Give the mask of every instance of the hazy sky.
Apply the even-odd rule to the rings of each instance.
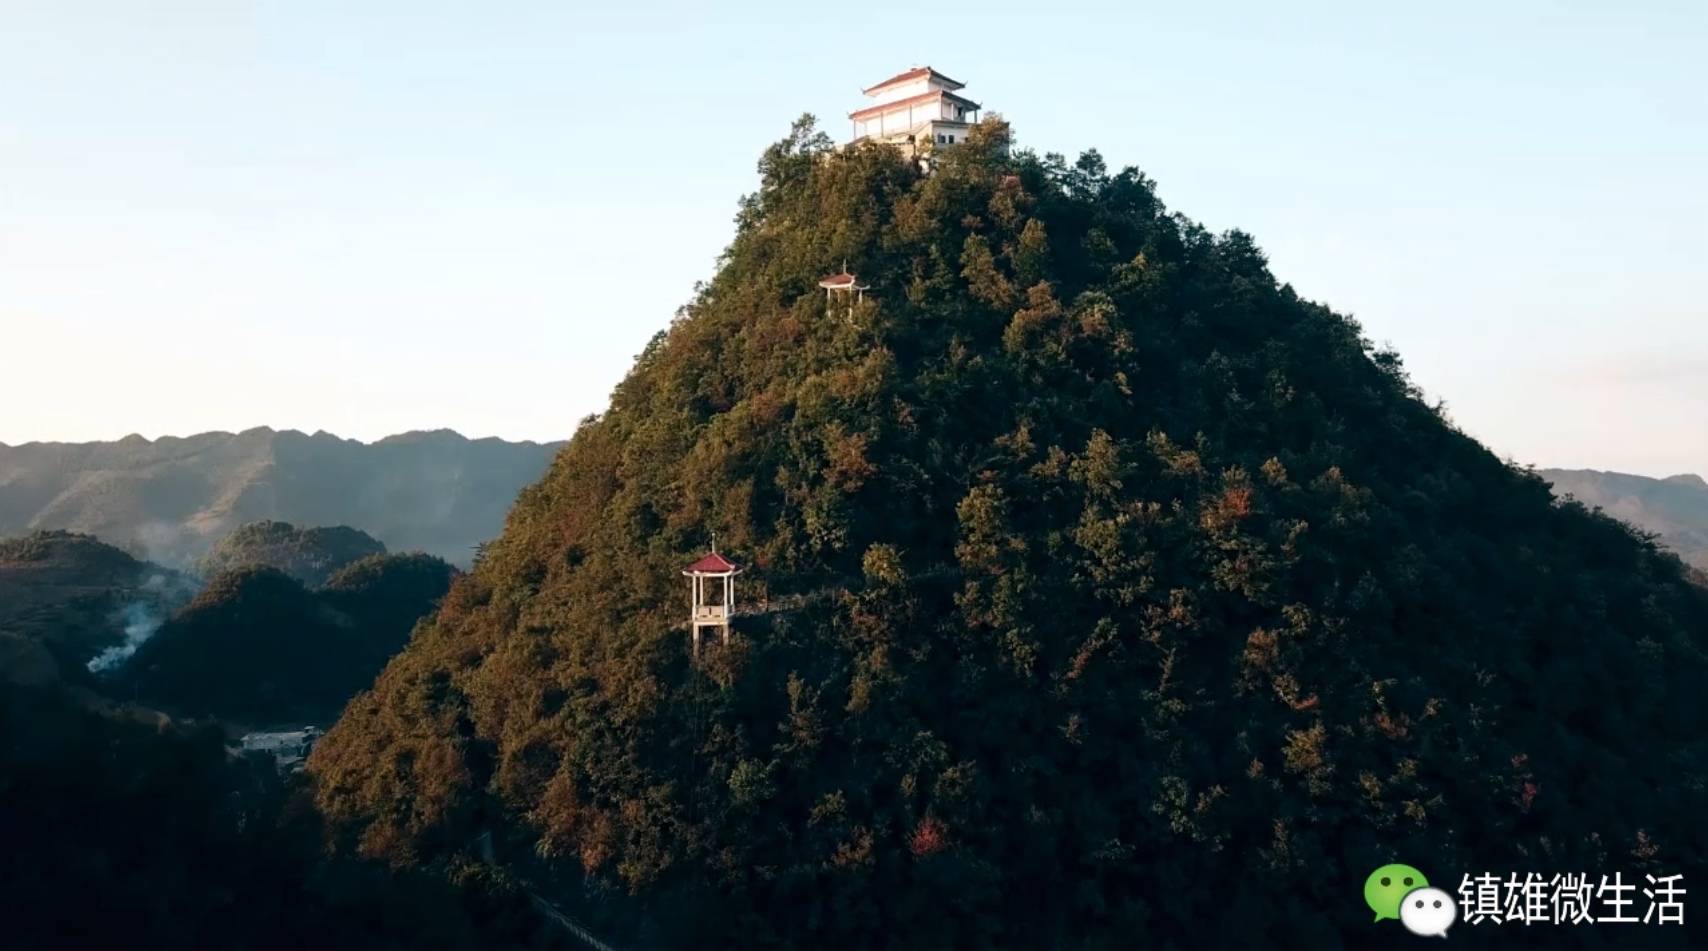
[[[842,139],[861,87],[925,61],[969,84],[966,93],[1013,121],[1022,146],[1071,154],[1090,147],[1157,178],[1164,201],[1217,231],[1238,226],[1256,235],[1280,279],[1360,320],[1372,338],[1399,348],[1417,381],[1466,429],[1517,462],[1666,474],[1708,467],[1708,2],[1338,4],[1069,2],[864,4],[588,2],[189,2],[0,0],[0,441],[79,440],[274,425],[372,439],[401,429],[451,427],[472,435],[559,439],[600,409],[640,348],[711,273],[760,150],[806,110]]]

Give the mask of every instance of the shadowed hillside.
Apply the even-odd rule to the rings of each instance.
[[[406,555],[373,555],[349,565],[333,575],[323,590],[313,591],[275,567],[251,565],[212,576],[192,602],[170,618],[116,671],[109,688],[118,695],[136,698],[178,713],[210,715],[255,725],[329,721],[347,700],[368,685],[388,660],[404,646],[416,621],[431,611],[449,588],[456,569],[432,556],[418,553]]]
[[[91,704],[57,688],[17,683],[0,667],[0,912],[6,921],[4,947],[16,951],[79,948],[169,949],[465,949],[566,947],[512,883],[472,866],[455,870],[455,885],[441,877],[394,874],[378,866],[323,857],[317,821],[264,759],[233,759],[219,730],[204,724],[170,722],[119,706]]]
[[[196,581],[177,572],[143,561],[89,536],[53,530],[0,540],[0,633],[18,636],[45,646],[66,676],[77,679],[92,660],[103,666],[121,662],[135,645],[148,637],[169,614],[195,594]]]
[[[1641,874],[1700,869],[1707,858],[1708,594],[1683,580],[1679,563],[1612,520],[1554,500],[1542,479],[1507,466],[1420,401],[1395,354],[1371,348],[1354,322],[1278,283],[1249,235],[1214,235],[1164,207],[1142,173],[1009,150],[1005,126],[987,122],[926,176],[890,149],[833,149],[806,124],[766,153],[718,272],[510,513],[504,533],[315,750],[310,765],[338,843],[406,866],[453,860],[489,831],[497,849],[632,947],[855,948],[1348,947],[1372,932],[1359,892],[1368,870],[1398,858],[1449,884],[1480,870]],[[738,622],[735,643],[689,660],[682,569],[716,532],[720,550],[748,567],[739,588],[794,607]],[[1613,941],[1604,929],[1458,929],[1455,944],[1550,946]],[[818,281],[843,263],[870,287],[863,302],[827,298]],[[1680,928],[1642,938],[1687,945]]]
[[[115,442],[0,444],[0,536],[36,529],[68,529],[89,534],[174,567],[189,567],[216,540],[244,523],[273,519],[304,525],[352,525],[377,537],[393,550],[424,550],[461,565],[471,560],[474,546],[496,534],[518,489],[539,477],[560,445],[466,438],[452,431],[411,432],[367,444],[334,436],[257,428],[235,434],[218,432],[150,440],[135,435]]]

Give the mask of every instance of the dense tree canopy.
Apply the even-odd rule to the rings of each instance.
[[[926,173],[882,146],[835,150],[805,122],[767,153],[720,269],[511,513],[506,530],[312,756],[320,802],[342,842],[400,863],[450,861],[482,835],[634,944],[783,947],[1335,947],[1372,939],[1358,889],[1371,867],[1403,859],[1444,880],[1471,871],[1678,871],[1702,867],[1707,593],[1684,582],[1679,563],[1607,518],[1551,500],[1546,483],[1503,463],[1421,400],[1394,354],[1371,348],[1355,323],[1277,282],[1250,236],[1211,233],[1164,208],[1140,172],[1011,150],[1005,126],[989,122]],[[716,531],[721,549],[748,566],[741,595],[791,606],[738,621],[734,644],[689,661],[680,569]],[[816,282],[843,262],[872,287],[862,304],[828,303]],[[1506,943],[1613,940],[1605,931],[1507,930]]]
[[[277,568],[246,567],[214,576],[190,604],[166,621],[119,671],[113,688],[122,696],[140,698],[175,711],[222,716],[249,723],[278,724],[294,720],[324,722],[335,716],[349,698],[364,688],[406,642],[415,623],[431,611],[450,586],[456,570],[436,556],[417,554],[373,555],[349,565],[332,576],[323,590],[310,591]]]
[[[264,566],[279,569],[308,587],[318,587],[340,569],[363,558],[387,552],[385,545],[366,533],[347,526],[299,528],[287,522],[264,520],[242,525],[219,540],[199,562],[198,568],[205,577],[241,568]]]
[[[140,560],[89,535],[62,531],[42,531],[0,540],[0,631],[36,641],[49,650],[66,677],[87,679],[85,664],[109,651],[123,647],[126,627],[163,617],[190,599],[195,590],[194,580],[157,564]]]
[[[217,729],[164,722],[135,709],[89,704],[60,689],[14,685],[0,675],[0,914],[6,948],[245,949],[298,948],[421,951],[428,949],[552,948],[564,946],[513,883],[475,867],[458,869],[457,884],[435,876],[393,873],[373,864],[323,857],[315,814],[294,798],[267,761],[230,758]]]

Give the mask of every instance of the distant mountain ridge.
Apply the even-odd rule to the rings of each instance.
[[[1594,470],[1542,469],[1537,474],[1554,485],[1555,495],[1570,495],[1587,505],[1601,508],[1610,515],[1657,536],[1659,541],[1697,569],[1708,572],[1708,483],[1700,475],[1685,473],[1660,479],[1624,473]]]
[[[302,525],[350,525],[374,535],[394,551],[422,550],[466,566],[475,545],[496,535],[519,489],[539,479],[562,444],[467,438],[451,430],[409,432],[366,443],[333,435],[258,427],[238,433],[216,432],[151,440],[135,435],[109,442],[0,444],[0,536],[50,528],[87,533],[169,566],[187,566],[205,554],[214,541],[244,523],[273,518]]]

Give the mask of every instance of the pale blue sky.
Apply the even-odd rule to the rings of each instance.
[[[711,273],[760,150],[805,110],[842,138],[862,86],[921,62],[968,82],[967,93],[1012,120],[1022,145],[1072,154],[1090,146],[1157,179],[1165,202],[1212,228],[1253,232],[1283,281],[1358,318],[1373,338],[1398,347],[1419,383],[1469,431],[1517,462],[1667,474],[1708,468],[1708,3],[868,3],[186,2],[0,0],[0,441],[109,438],[274,425],[370,439],[407,428],[453,427],[473,435],[560,439],[605,400],[644,343]]]

